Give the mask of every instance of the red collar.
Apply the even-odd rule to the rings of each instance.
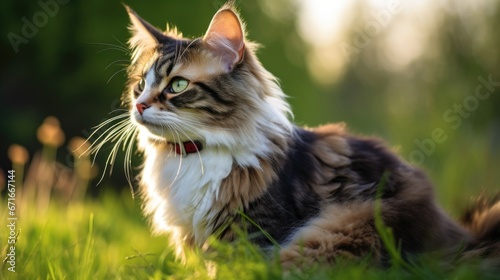
[[[183,142],[181,144],[177,143],[169,143],[174,146],[175,150],[176,153],[183,156],[187,156],[187,155],[192,153],[196,153],[202,150],[203,146],[201,142],[197,140],[193,141],[189,141]]]

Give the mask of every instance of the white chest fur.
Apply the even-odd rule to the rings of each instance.
[[[156,232],[169,232],[174,239],[183,239],[177,241],[185,241],[192,238],[199,245],[203,245],[211,230],[207,227],[207,223],[214,214],[213,203],[216,197],[221,181],[228,175],[231,170],[233,162],[231,155],[225,151],[204,150],[199,154],[190,154],[186,157],[182,157],[168,150],[159,151],[152,148],[146,150],[146,159],[142,174],[141,182],[145,193],[145,212],[153,217],[153,225]]]

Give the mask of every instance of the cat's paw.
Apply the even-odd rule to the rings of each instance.
[[[305,247],[300,245],[291,245],[281,250],[279,255],[280,261],[283,271],[302,271],[310,268],[314,265],[318,265],[321,261],[321,257],[317,249],[309,247]],[[326,260],[322,260],[323,262]]]

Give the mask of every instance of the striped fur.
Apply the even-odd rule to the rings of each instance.
[[[382,184],[382,220],[391,227],[405,257],[432,249],[455,250],[464,242],[471,245],[471,256],[485,237],[495,244],[500,242],[491,232],[497,232],[500,222],[493,214],[498,212],[498,205],[469,214],[468,230],[455,223],[436,205],[431,183],[421,171],[408,165],[377,139],[357,137],[348,133],[343,124],[329,125],[316,128],[300,128],[290,122],[291,111],[276,80],[260,63],[255,55],[257,45],[245,39],[244,26],[231,5],[225,5],[214,17],[205,36],[194,39],[185,38],[174,29],[159,31],[128,8],[132,34],[130,45],[132,51],[128,89],[123,102],[129,107],[131,126],[124,139],[137,134],[138,146],[144,157],[140,181],[145,214],[152,218],[153,229],[158,233],[167,233],[179,256],[191,246],[204,247],[210,235],[215,235],[221,239],[233,240],[235,228],[246,229],[254,242],[264,248],[270,248],[276,240],[281,246],[280,258],[284,267],[290,268],[315,262],[333,263],[337,257],[361,258],[370,254],[378,265],[388,261],[387,254],[374,227],[374,204],[378,186]],[[196,140],[203,144],[204,149],[184,157],[175,153],[172,144]],[[172,91],[173,82],[180,78],[189,82],[180,92]],[[247,225],[241,213],[254,222]],[[118,126],[109,133],[121,132]]]

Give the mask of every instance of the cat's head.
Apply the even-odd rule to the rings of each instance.
[[[126,94],[132,120],[140,129],[140,139],[156,142],[170,142],[201,141],[205,145],[224,146],[230,149],[243,145],[250,145],[264,141],[265,134],[288,133],[291,126],[287,118],[290,112],[289,106],[284,100],[284,95],[271,74],[265,70],[255,56],[256,45],[245,38],[244,25],[231,5],[225,5],[214,16],[204,36],[199,38],[185,38],[173,28],[161,31],[138,16],[134,11],[127,7],[131,22],[130,29],[132,33],[129,43],[132,53],[131,64],[129,68],[129,89]]]

